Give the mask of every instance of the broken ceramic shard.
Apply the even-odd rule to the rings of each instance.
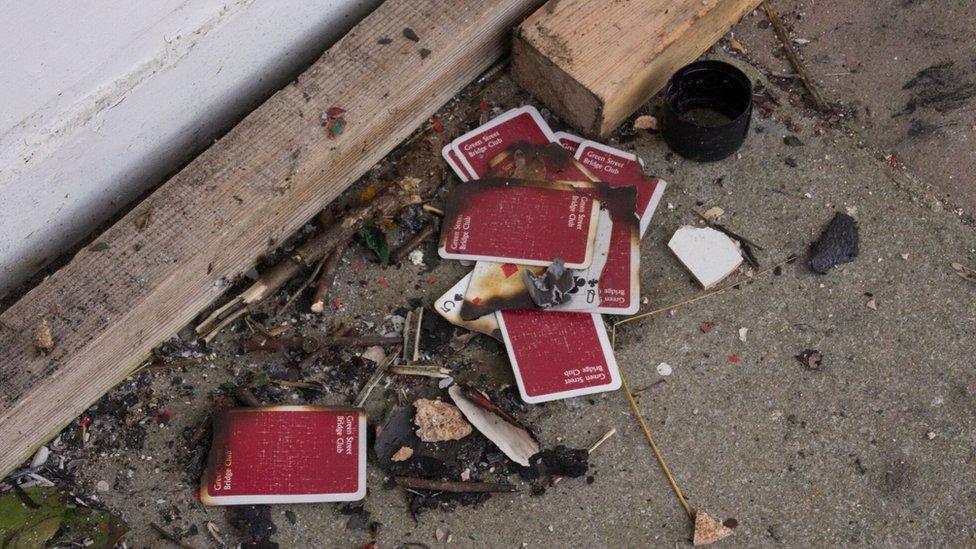
[[[857,222],[851,216],[837,212],[822,234],[819,240],[812,245],[810,264],[812,270],[821,274],[826,274],[830,268],[840,264],[851,262],[859,254],[859,231]]]
[[[693,541],[694,546],[711,544],[727,537],[733,533],[733,529],[720,522],[709,515],[702,509],[698,509],[695,516],[695,527]]]
[[[679,228],[674,234],[669,242],[668,246],[681,262],[705,289],[712,287],[737,269],[743,261],[739,245],[725,234],[709,227],[700,228],[686,225]]]
[[[542,274],[537,275],[530,269],[522,270],[522,278],[529,295],[535,304],[542,308],[547,308],[564,303],[570,299],[569,291],[575,287],[573,272],[565,267],[563,261],[559,258],[555,258],[552,263]]]
[[[530,465],[530,458],[539,452],[540,448],[538,443],[527,430],[516,425],[501,416],[486,409],[465,396],[460,386],[454,385],[448,389],[449,394],[464,415],[486,438],[492,442],[508,457],[514,462],[526,467]],[[485,395],[479,395],[486,400]]]
[[[419,427],[417,434],[423,442],[439,442],[451,440],[459,440],[472,433],[472,426],[464,420],[459,409],[455,406],[441,401],[425,399],[417,399],[414,403],[415,411],[414,423]]]

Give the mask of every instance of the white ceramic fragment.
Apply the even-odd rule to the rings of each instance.
[[[736,242],[721,232],[709,227],[682,226],[674,234],[668,244],[670,249],[705,289],[712,287],[737,269],[743,260],[739,246]]]

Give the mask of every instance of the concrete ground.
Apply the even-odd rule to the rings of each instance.
[[[976,209],[976,186],[972,185],[976,166],[976,32],[976,3],[968,0],[886,0],[869,3],[857,0],[777,0],[775,4],[797,41],[807,67],[827,101],[848,112],[850,125],[865,139],[889,153],[923,181],[933,186],[939,195],[972,216]],[[793,74],[785,56],[775,56],[780,44],[761,11],[744,19],[732,32],[747,50],[745,56],[754,64],[780,76]]]
[[[843,127],[830,129],[820,117],[786,102],[766,117],[757,112],[750,136],[738,156],[713,164],[696,164],[671,155],[659,138],[644,133],[609,143],[636,152],[670,185],[642,246],[642,291],[647,311],[699,295],[701,291],[665,247],[676,227],[697,221],[691,209],[724,208],[720,222],[764,247],[757,255],[765,267],[796,253],[802,258],[775,274],[740,276],[740,288],[620,328],[617,357],[661,448],[690,502],[720,518],[735,517],[740,525],[726,546],[973,546],[976,536],[976,286],[954,274],[950,262],[976,266],[976,232],[941,200],[878,153],[869,138],[851,137]],[[424,512],[412,521],[402,489],[388,487],[384,473],[371,460],[365,508],[381,526],[375,534],[346,527],[349,517],[335,504],[273,506],[274,540],[284,547],[362,547],[373,540],[381,547],[446,545],[435,538],[437,528],[452,535],[451,545],[466,547],[612,547],[689,546],[690,525],[653,458],[621,392],[584,399],[530,406],[523,415],[545,445],[588,446],[612,426],[619,432],[591,457],[593,483],[570,478],[536,496],[513,474],[520,493],[495,495],[479,505]],[[202,507],[194,498],[196,478],[183,448],[187,437],[206,416],[222,383],[289,362],[283,355],[239,355],[233,350],[241,333],[226,332],[197,366],[134,376],[90,412],[111,422],[104,405],[138,395],[125,414],[134,419],[114,433],[93,423],[94,442],[84,451],[75,450],[76,429],[65,430],[61,444],[76,460],[68,485],[81,494],[92,495],[131,524],[130,548],[164,544],[148,523],[156,522],[194,547],[216,546],[205,525],[211,521],[230,545],[250,538],[232,525],[230,509]],[[388,315],[417,298],[427,306],[467,271],[455,262],[439,260],[428,241],[424,266],[380,267],[362,246],[353,247],[340,270],[335,294],[342,306],[319,318],[291,314],[302,333],[320,333],[343,321],[368,334],[390,325]],[[477,122],[477,99],[448,104],[442,115],[446,132],[420,138],[410,152],[383,163],[364,183],[401,174],[443,178],[440,144]],[[860,223],[861,251],[856,261],[819,276],[802,259],[834,212],[848,212]],[[480,336],[460,352],[431,357],[457,370],[456,378],[493,390],[513,382],[502,347]],[[530,101],[504,77],[469,94],[503,110]],[[371,424],[404,392],[436,391],[434,382],[398,382],[368,402]],[[793,356],[812,348],[824,354],[821,370],[806,370]],[[314,397],[316,403],[343,403],[346,392]],[[661,361],[673,366],[670,377],[656,374]],[[803,146],[787,146],[786,135],[799,137]],[[759,82],[767,80],[760,71],[743,66]],[[150,410],[166,410],[168,424]],[[328,366],[309,375],[329,376]],[[346,194],[355,200],[362,186]],[[703,334],[702,322],[715,326]]]

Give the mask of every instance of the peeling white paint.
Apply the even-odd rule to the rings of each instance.
[[[189,0],[66,2],[58,0],[13,0],[4,4],[0,27],[0,99],[0,262],[0,296],[72,245],[123,206],[146,191],[248,112],[261,97],[281,86],[377,4],[380,0]]]

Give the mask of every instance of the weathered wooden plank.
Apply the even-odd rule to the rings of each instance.
[[[739,19],[759,4],[760,0],[552,0],[528,18],[518,27],[513,45],[512,71],[516,81],[580,131],[591,136],[601,136],[610,132],[665,85],[671,74],[703,53],[731,28]]]
[[[508,30],[541,2],[537,0],[457,0],[448,6],[433,0],[389,0],[352,30],[293,83],[276,94],[96,240],[97,246],[80,251],[69,263],[0,315],[0,475],[7,473],[130,372],[160,342],[188,323],[226,289],[214,281],[233,278],[251,266],[259,255],[297,229],[375,163],[456,92],[499,57],[509,43]],[[333,105],[346,109],[347,127],[336,139],[328,139],[319,117]],[[34,326],[44,318],[50,323],[56,344],[50,355],[40,355],[32,343]],[[411,27],[420,38],[417,42],[405,37],[404,27]]]

